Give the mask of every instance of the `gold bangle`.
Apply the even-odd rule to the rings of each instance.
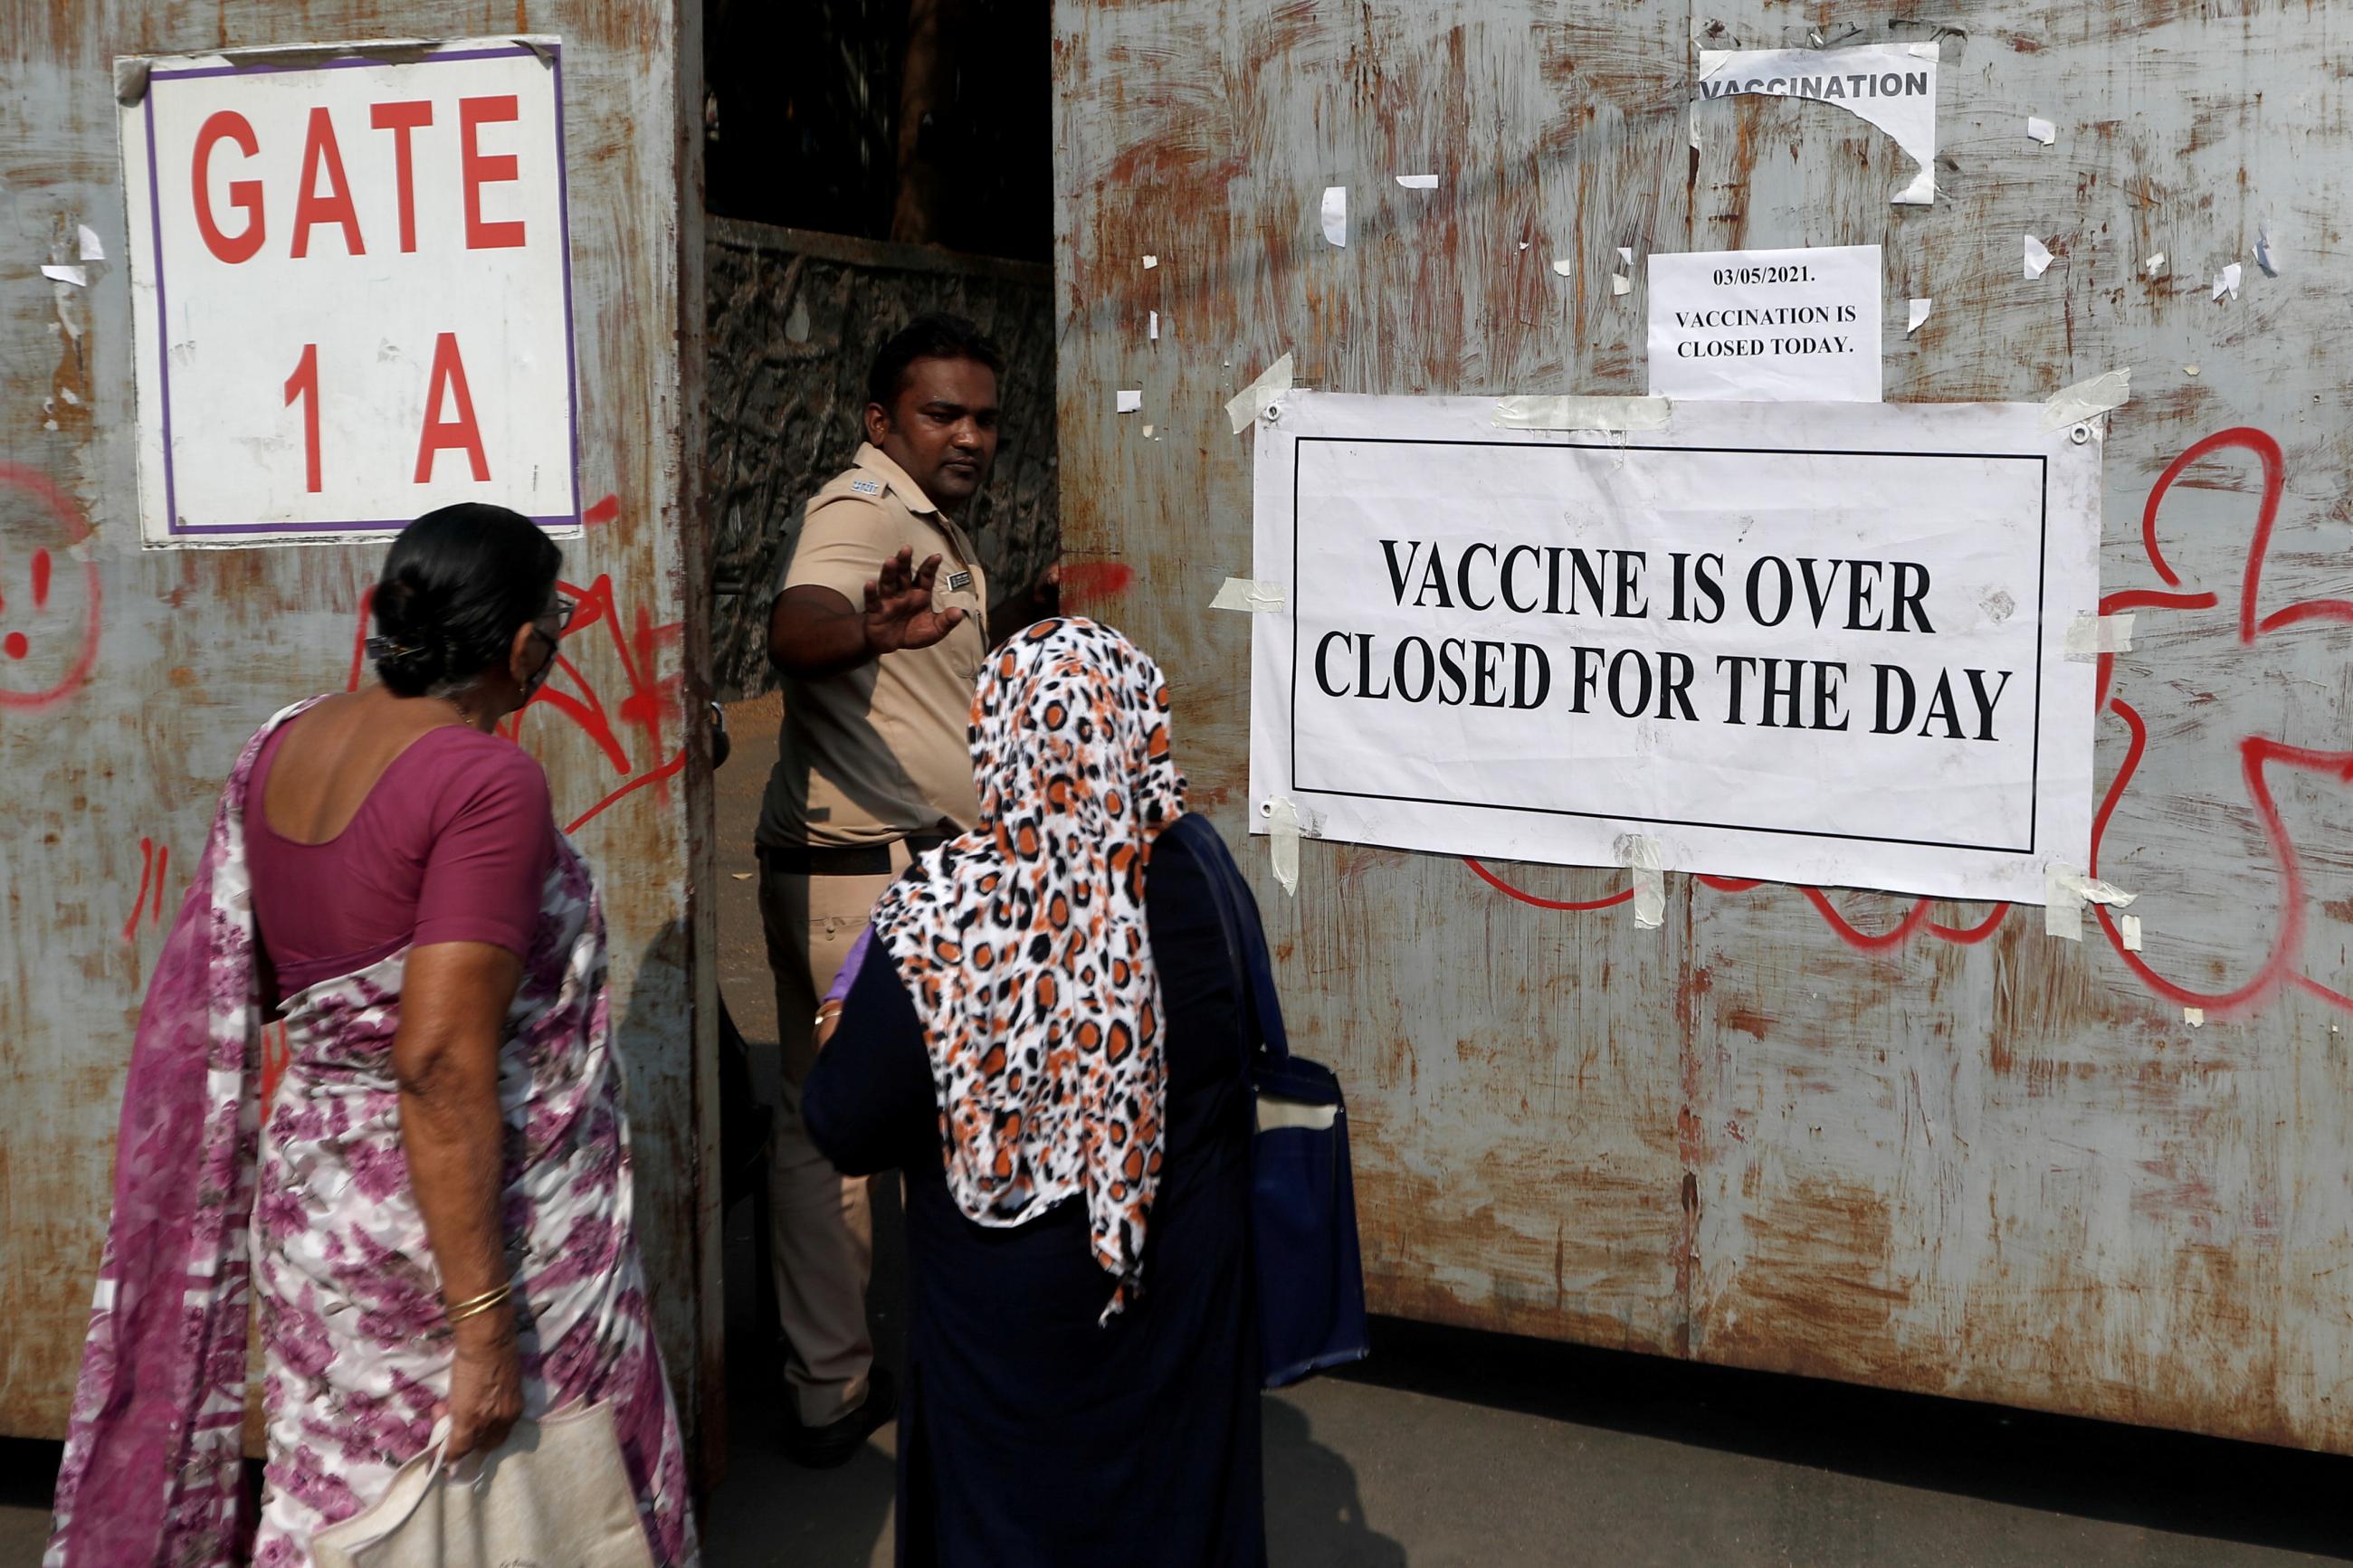
[[[841,1003],[828,1002],[821,1005],[815,1017],[815,1026],[821,1027],[829,1018],[838,1018],[841,1014],[843,1007]]]
[[[513,1294],[514,1285],[510,1282],[483,1294],[445,1310],[446,1321],[453,1326],[465,1319],[485,1312],[503,1303]]]

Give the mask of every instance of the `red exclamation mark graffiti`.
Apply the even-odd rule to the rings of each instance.
[[[52,568],[51,553],[46,549],[36,549],[30,560],[33,603],[36,612],[45,608],[48,599]],[[23,631],[9,631],[0,641],[0,653],[12,660],[23,660],[30,650],[29,639]],[[5,599],[0,599],[0,611],[5,611]]]
[[[122,937],[125,942],[133,941],[154,872],[154,847],[152,838],[142,837],[140,841],[142,861],[142,879],[134,906],[122,930]]]
[[[122,930],[122,938],[127,942],[134,940],[143,913],[153,926],[161,927],[166,901],[169,850],[167,846],[159,846],[152,838],[143,837],[139,840],[142,861],[142,879],[133,908]]]

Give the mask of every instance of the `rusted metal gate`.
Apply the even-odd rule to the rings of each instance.
[[[2353,194],[2344,17],[2302,4],[1842,5],[1494,0],[1323,5],[1249,0],[1059,0],[1055,37],[1066,591],[1155,650],[1176,681],[1181,758],[1230,838],[1243,831],[1250,617],[1205,611],[1222,576],[1250,569],[1250,453],[1219,405],[1283,351],[1315,387],[1384,394],[1644,393],[1644,289],[1614,298],[1615,253],[1877,243],[1892,323],[1912,296],[1935,300],[1926,326],[1885,346],[1889,400],[2026,400],[2124,364],[2136,384],[2106,442],[2103,593],[2151,592],[2098,717],[2098,870],[2141,893],[2145,952],[2104,918],[2080,946],[2046,938],[2039,911],[1669,876],[1666,928],[1637,931],[1613,871],[1494,867],[1516,899],[1451,858],[1309,842],[1295,903],[1254,865],[1301,1048],[1336,1063],[1351,1092],[1367,1270],[1379,1307],[1416,1317],[2353,1452],[2353,626],[2342,216]],[[1751,97],[1691,106],[1694,47],[1810,47],[1937,40],[1944,59],[1935,205],[1889,205],[1910,164],[1886,137],[1832,106]],[[1319,193],[1352,191],[1348,247],[1318,232]],[[2021,234],[2046,239],[2057,264],[2023,279]],[[2244,287],[2218,302],[2208,279],[2236,260]],[[1392,175],[1433,171],[1436,192],[1401,192]],[[2029,114],[2056,122],[2053,146],[2027,138]],[[1114,414],[1119,388],[1143,389],[1143,412]],[[2249,252],[2267,229],[2275,278]]]
[[[245,738],[279,706],[359,679],[360,602],[383,557],[380,545],[147,552],[140,548],[123,193],[116,131],[114,57],[361,39],[553,33],[564,43],[583,485],[591,527],[565,546],[565,579],[583,603],[546,700],[524,716],[519,737],[546,764],[560,817],[600,874],[609,925],[617,1043],[628,1065],[638,1216],[666,1353],[691,1423],[716,1410],[720,1311],[712,1036],[707,751],[699,739],[707,579],[702,492],[699,128],[697,7],[659,0],[605,4],[237,3],[199,8],[0,5],[0,67],[10,103],[0,132],[0,1433],[61,1433],[103,1234],[121,1088],[143,984],[201,852],[220,784]],[[79,226],[91,228],[109,259],[88,263],[87,287],[43,279],[43,263],[79,264]]]

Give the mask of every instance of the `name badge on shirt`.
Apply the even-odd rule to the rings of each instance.
[[[956,571],[948,574],[945,580],[946,591],[953,593],[968,591],[972,584],[972,574],[967,571]]]
[[[878,481],[861,479],[853,480],[850,488],[854,493],[871,496],[881,494],[884,487]]]

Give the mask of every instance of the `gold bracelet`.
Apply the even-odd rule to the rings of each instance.
[[[843,1005],[836,1002],[828,1002],[821,1005],[815,1017],[815,1026],[822,1027],[828,1019],[839,1017],[843,1010]]]
[[[467,1318],[485,1312],[503,1303],[512,1296],[515,1286],[511,1282],[445,1310],[446,1321],[453,1326]]]

